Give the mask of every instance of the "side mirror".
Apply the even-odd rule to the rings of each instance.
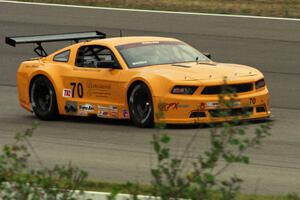
[[[203,53],[207,58],[211,59],[211,54],[209,52],[205,52]]]
[[[100,68],[106,68],[117,69],[121,69],[121,67],[118,62],[111,60],[101,60],[103,61],[98,61],[97,63],[97,67]]]

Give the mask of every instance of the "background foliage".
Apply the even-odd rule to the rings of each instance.
[[[27,129],[23,132],[19,132],[15,137],[15,143],[4,146],[0,155],[0,199],[7,200],[39,200],[43,199],[52,200],[74,200],[79,198],[84,193],[81,191],[77,192],[87,176],[87,173],[70,164],[66,166],[57,166],[50,168],[45,167],[41,161],[40,161],[29,140],[36,127],[36,124],[31,128]],[[32,153],[35,154],[39,162],[39,169],[33,169],[30,165],[29,159]]]

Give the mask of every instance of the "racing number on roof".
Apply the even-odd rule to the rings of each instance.
[[[84,97],[83,96],[83,87],[82,83],[71,82],[70,84],[72,87],[72,99],[75,95],[75,91],[77,92],[77,96],[80,98]]]

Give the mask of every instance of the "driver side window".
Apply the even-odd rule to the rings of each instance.
[[[76,61],[75,65],[79,67],[83,67],[96,68],[101,67],[101,62],[107,61],[112,63],[115,62],[117,63],[117,61],[115,58],[115,57],[110,49],[106,47],[98,45],[89,45],[87,46],[83,46],[79,48],[77,52]]]

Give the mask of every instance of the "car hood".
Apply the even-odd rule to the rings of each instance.
[[[188,81],[209,80],[222,80],[225,78],[232,80],[236,79],[240,79],[242,77],[251,77],[259,75],[262,76],[261,72],[254,68],[242,65],[232,64],[219,63],[215,63],[211,62],[212,63],[201,64],[191,63],[187,63],[167,65],[160,65],[138,68],[140,70],[147,74],[151,73],[159,75],[171,80],[182,81]]]

